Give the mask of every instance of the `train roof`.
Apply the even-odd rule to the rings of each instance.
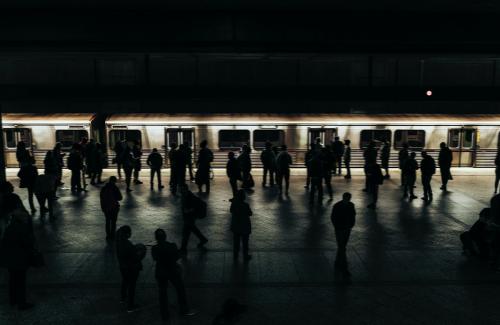
[[[314,124],[323,125],[328,124],[332,125],[339,124],[434,124],[450,125],[471,124],[477,125],[482,124],[500,124],[500,114],[473,114],[463,115],[441,114],[284,114],[183,114],[170,114],[143,113],[139,114],[112,114],[106,121],[107,124],[114,125],[124,124],[131,125],[146,125],[181,124],[256,124]]]
[[[63,113],[51,114],[29,113],[2,113],[2,123],[5,124],[61,124],[74,124],[91,123],[95,117],[95,114],[91,113]]]

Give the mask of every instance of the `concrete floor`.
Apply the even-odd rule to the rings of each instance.
[[[188,257],[182,262],[190,302],[200,313],[190,318],[174,318],[170,324],[209,324],[226,298],[234,297],[249,308],[236,324],[500,324],[500,274],[492,271],[485,264],[462,255],[459,235],[475,221],[480,210],[487,206],[493,191],[493,170],[456,170],[447,194],[440,191],[438,175],[433,182],[435,201],[427,206],[420,198],[411,202],[401,199],[398,171],[381,187],[379,205],[376,211],[365,209],[370,197],[361,191],[365,179],[357,175],[350,181],[337,177],[333,180],[335,194],[333,202],[325,199],[323,206],[308,207],[302,170],[293,170],[291,196],[279,198],[276,189],[257,187],[247,198],[254,212],[250,246],[254,259],[249,263],[233,262],[231,249],[232,237],[228,229],[230,189],[226,179],[217,170],[210,196],[202,196],[208,202],[209,216],[197,223],[209,239],[206,252],[197,251],[195,237],[191,241]],[[41,221],[37,213],[33,219],[39,246],[46,256],[47,267],[29,271],[29,299],[38,304],[32,311],[20,312],[8,306],[6,294],[0,294],[0,324],[160,324],[153,264],[148,253],[137,289],[137,301],[142,307],[138,312],[128,315],[118,301],[120,278],[113,247],[104,240],[104,219],[99,207],[98,189],[90,186],[87,193],[75,196],[67,189],[60,189],[55,222]],[[132,241],[153,244],[153,230],[159,227],[166,229],[170,240],[180,243],[181,217],[179,213],[179,198],[171,196],[168,190],[150,191],[146,182],[124,198],[118,225],[129,224],[133,230]],[[351,191],[358,213],[348,250],[353,282],[348,285],[334,272],[333,265],[336,247],[333,229],[329,218],[332,205],[344,191]],[[169,291],[172,311],[178,308],[174,292]],[[7,292],[5,274],[0,281],[1,292]],[[15,170],[9,170],[10,179],[17,185]],[[17,189],[18,194],[26,201],[25,189]],[[415,193],[421,197],[421,186],[419,182]],[[256,170],[256,183],[261,183]]]

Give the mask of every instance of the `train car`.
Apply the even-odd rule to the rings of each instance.
[[[256,166],[260,165],[259,155],[267,140],[276,145],[287,144],[295,166],[304,166],[305,153],[310,143],[319,138],[321,142],[327,144],[337,135],[342,140],[351,139],[352,167],[361,167],[363,163],[362,151],[373,140],[379,145],[386,140],[391,144],[390,167],[397,167],[397,152],[406,141],[414,151],[426,150],[433,156],[437,156],[440,142],[446,142],[453,152],[453,165],[461,167],[493,167],[499,141],[500,115],[491,115],[398,114],[245,114],[113,114],[105,121],[108,156],[111,160],[115,143],[121,139],[140,143],[144,152],[144,160],[152,149],[156,148],[165,155],[174,143],[188,143],[196,153],[200,141],[207,140],[215,155],[214,167],[225,167],[227,151],[232,150],[239,150],[244,143],[252,148],[252,160]]]
[[[87,113],[77,114],[68,113],[62,114],[17,114],[3,113],[2,118],[3,134],[5,159],[7,167],[18,167],[18,163],[16,157],[16,149],[17,145],[20,141],[24,141],[34,156],[38,167],[43,167],[43,162],[46,152],[54,147],[57,142],[62,143],[63,151],[69,151],[74,142],[79,142],[83,137],[90,138],[97,138],[99,131],[91,126],[96,115]]]

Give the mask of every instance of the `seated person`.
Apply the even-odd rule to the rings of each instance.
[[[464,253],[467,255],[474,255],[479,256],[482,258],[487,258],[489,253],[489,243],[488,241],[489,233],[488,225],[490,221],[490,208],[485,208],[480,212],[478,221],[476,221],[470,229],[460,235],[463,246]]]

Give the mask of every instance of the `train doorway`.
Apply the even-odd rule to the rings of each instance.
[[[309,144],[314,143],[319,138],[321,142],[321,144],[325,145],[329,145],[334,139],[337,134],[337,129],[335,128],[309,128],[308,133],[308,142]]]
[[[174,129],[172,128],[166,130],[166,139],[167,149],[170,149],[174,143],[178,145],[182,144],[183,143],[188,143],[189,147],[194,150],[194,145],[195,141],[194,136],[194,129],[190,128],[189,129],[177,128]]]
[[[455,128],[449,130],[448,135],[448,145],[451,150],[453,155],[453,159],[452,166],[461,167],[472,167],[474,164],[475,152],[477,140],[477,129],[473,128]]]

